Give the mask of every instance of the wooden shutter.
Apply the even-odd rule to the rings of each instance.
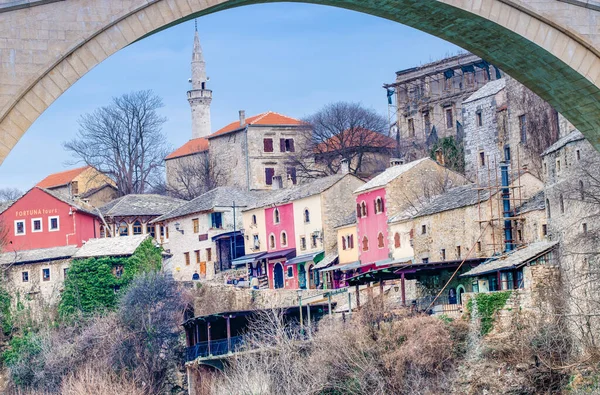
[[[342,239],[342,249],[345,250],[347,249],[346,236],[343,236]]]
[[[349,242],[350,240],[350,248],[352,249],[354,248],[354,244],[353,235],[350,235]]]
[[[280,152],[285,152],[285,139],[281,138],[283,139],[280,139]]]
[[[273,181],[274,173],[274,168],[265,168],[265,172],[266,184],[268,185],[272,185]]]
[[[295,152],[294,140],[292,139],[288,139],[289,143],[289,151],[291,152]]]
[[[273,139],[269,138],[265,138],[263,141],[264,148],[264,152],[273,152]]]
[[[357,218],[361,218],[361,205],[358,203],[357,202],[356,208]]]

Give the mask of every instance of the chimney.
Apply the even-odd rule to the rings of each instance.
[[[402,165],[404,164],[404,160],[399,158],[391,158],[390,161],[390,167],[392,167]]]
[[[445,166],[445,157],[441,148],[438,148],[435,152],[435,157],[437,163],[443,166]]]
[[[283,185],[282,178],[281,176],[273,176],[272,181],[272,190],[277,190],[282,189]]]
[[[246,122],[245,114],[245,110],[240,110],[239,112],[239,116],[240,126],[245,126]]]
[[[342,158],[340,162],[340,170],[342,174],[348,174],[349,172],[349,163],[348,159],[344,158]]]

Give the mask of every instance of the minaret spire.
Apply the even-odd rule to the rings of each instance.
[[[197,21],[195,20],[194,44],[191,65],[192,76],[190,80],[192,88],[188,93],[188,100],[190,104],[192,112],[192,138],[206,137],[211,133],[210,112],[210,106],[212,99],[212,91],[207,89],[206,65],[204,59],[197,28]]]

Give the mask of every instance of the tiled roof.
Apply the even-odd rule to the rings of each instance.
[[[247,210],[274,205],[279,205],[301,199],[321,193],[328,189],[346,176],[356,177],[350,174],[344,174],[338,173],[338,174],[316,179],[310,182],[295,186],[291,188],[287,188],[273,191],[255,205],[249,206]]]
[[[516,211],[521,214],[536,210],[545,210],[545,195],[543,190],[542,190],[526,201],[519,207],[518,207]]]
[[[246,123],[242,126],[239,121],[240,120],[231,123],[219,130],[209,136],[208,138],[212,138],[245,128],[248,125],[256,125],[254,126],[262,125],[285,126],[294,126],[301,125],[304,123],[297,119],[274,112],[269,111],[264,113],[247,118],[246,119]]]
[[[38,188],[41,190],[55,198],[71,206],[76,208],[77,210],[94,216],[98,216],[98,213],[89,208],[82,205],[76,201],[70,198],[64,194],[58,192],[43,188]]]
[[[560,149],[569,143],[575,141],[584,140],[585,138],[582,133],[578,130],[573,130],[572,132],[565,136],[561,138],[556,142],[545,150],[541,155],[542,156],[549,154]]]
[[[160,216],[178,207],[187,202],[180,199],[154,194],[131,194],[115,199],[99,209],[105,216],[114,217],[137,216]]]
[[[248,191],[233,187],[218,187],[187,202],[170,211],[151,222],[158,222],[211,210],[218,207],[232,206],[233,202],[239,207],[246,207],[250,205],[254,205],[265,198],[268,192],[264,191]]]
[[[467,277],[481,275],[501,270],[507,270],[519,267],[546,253],[556,246],[558,242],[541,241],[543,242],[533,243],[525,247],[502,255],[497,258],[493,258],[484,263],[461,275],[461,277]]]
[[[77,246],[62,246],[60,247],[56,247],[40,249],[27,250],[12,252],[8,252],[0,254],[0,265],[28,263],[47,261],[71,258],[77,251]]]
[[[108,238],[90,239],[73,255],[73,258],[107,257],[110,256],[129,256],[133,254],[144,240],[150,236],[148,235],[134,235],[132,236],[112,237]]]
[[[479,89],[465,100],[464,99],[463,104],[478,100],[486,97],[494,95],[501,91],[506,86],[506,82],[504,78],[503,78],[492,81],[489,82]]]
[[[317,145],[316,150],[317,153],[337,152],[341,149],[349,149],[367,145],[372,148],[389,148],[391,149],[396,147],[396,140],[380,133],[365,129],[361,129],[354,131],[347,130],[329,138]]]
[[[36,186],[42,188],[50,188],[65,185],[70,182],[84,171],[90,168],[90,166],[84,166],[84,167],[68,170],[52,174],[49,175],[37,184]]]
[[[192,139],[179,148],[174,151],[168,155],[165,159],[166,160],[172,159],[189,155],[201,152],[207,151],[209,148],[209,141],[205,138],[198,138],[196,139]]]
[[[478,192],[475,184],[467,184],[469,185],[460,186],[453,188],[435,198],[429,203],[424,206],[414,217],[421,217],[476,204],[487,200],[490,192],[483,190]]]
[[[393,180],[424,161],[431,160],[430,158],[423,158],[401,165],[393,166],[387,169],[383,172],[373,178],[361,187],[357,189],[354,193],[358,193],[370,190],[371,189],[385,186],[386,185]]]

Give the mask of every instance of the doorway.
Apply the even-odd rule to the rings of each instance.
[[[276,263],[274,267],[274,288],[277,289],[283,288],[284,284],[283,267],[280,263]]]

